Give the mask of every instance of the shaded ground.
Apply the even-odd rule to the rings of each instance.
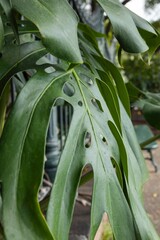
[[[149,178],[145,185],[144,186],[144,201],[146,210],[150,217],[156,229],[160,236],[160,141],[157,141],[159,147],[155,150],[153,150],[153,154],[156,161],[159,169],[157,173],[154,172],[154,169],[150,161],[147,161],[147,165],[149,170]],[[144,156],[146,156],[148,154],[144,152]]]
[[[157,173],[155,173],[154,168],[151,163],[150,161],[146,160],[147,165],[149,172],[149,178],[145,185],[144,186],[144,200],[145,208],[158,233],[159,233],[160,236],[160,141],[157,142],[159,147],[157,149],[153,150],[153,154],[159,169]],[[83,236],[88,236],[90,223],[90,204],[92,189],[92,184],[91,182],[86,185],[80,188],[80,193],[84,193],[85,197],[88,201],[83,202],[83,205],[81,202],[82,198],[83,200],[83,195],[80,195],[80,201],[77,201],[74,213],[74,217],[71,229],[70,236],[70,240],[83,240],[88,239]],[[147,154],[144,150],[144,156],[148,157],[147,156],[148,152]],[[99,237],[95,239],[98,240],[102,240]],[[87,199],[86,197],[87,194]]]

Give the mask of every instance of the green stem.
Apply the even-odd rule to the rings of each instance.
[[[160,138],[160,134],[157,135],[153,137],[152,137],[139,145],[141,146],[139,147],[143,148],[147,145],[151,143]]]

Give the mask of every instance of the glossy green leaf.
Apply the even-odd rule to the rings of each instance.
[[[104,212],[108,213],[115,237],[118,239],[126,238],[136,239],[135,237],[134,226],[131,212],[128,204],[123,192],[114,168],[112,164],[111,158],[116,159],[120,157],[117,154],[117,145],[107,123],[109,120],[113,121],[110,113],[96,86],[96,81],[92,79],[94,83],[89,87],[83,79],[79,77],[80,71],[78,69],[78,75],[76,71],[73,71],[74,78],[69,81],[73,86],[77,95],[66,99],[74,107],[74,114],[72,120],[68,137],[60,162],[50,201],[47,217],[50,228],[56,239],[68,239],[68,235],[72,217],[73,209],[77,188],[79,183],[82,170],[86,164],[91,164],[94,172],[94,180],[92,204],[90,240],[94,238]],[[85,139],[87,132],[91,135],[91,144],[89,147],[85,146]],[[99,108],[93,104],[93,99],[98,99],[101,103],[104,113]],[[123,225],[127,224],[129,228],[125,229],[120,225],[120,219],[124,218]],[[115,214],[118,210],[119,215]],[[83,67],[81,70],[83,74]],[[87,89],[90,88],[91,92]]]
[[[98,47],[98,45],[95,38],[94,31],[93,33],[91,28],[89,32],[87,26],[86,28],[84,24],[82,29],[80,26],[79,36],[80,34],[80,42],[82,46],[82,50],[84,57],[84,62],[89,65],[89,66],[97,77],[99,76],[96,71],[96,69],[102,70],[102,71],[107,73],[107,74],[111,79],[111,81],[115,82],[117,86],[117,90],[120,98],[125,108],[129,115],[130,115],[130,110],[129,99],[127,91],[122,77],[119,71],[113,63],[106,59],[102,57],[102,55]],[[92,41],[89,41],[91,37]],[[117,103],[117,107],[118,109],[118,105]]]
[[[58,0],[60,1],[54,0],[43,1],[39,0],[38,1],[30,0],[26,1],[16,0],[11,0],[13,7],[24,16],[35,24],[38,28],[41,34],[43,42],[45,46],[51,53],[57,57],[65,60],[71,62],[82,62],[82,60],[79,49],[77,35],[77,27],[78,21],[77,17],[67,1],[65,0]]]
[[[143,20],[135,14],[130,11],[117,0],[97,0],[106,12],[112,24],[114,33],[122,48],[126,51],[132,53],[137,53],[144,52],[148,50],[148,47],[146,43],[145,44],[145,39],[142,38],[138,30],[138,28],[145,29],[143,30],[148,31],[156,35],[156,33],[149,23],[147,21]]]
[[[105,102],[97,88],[96,80],[82,68],[77,68],[77,71],[73,70],[73,76],[70,82],[74,88],[75,92],[75,96],[64,98],[74,107],[74,112],[67,141],[61,158],[52,193],[50,200],[47,218],[50,228],[56,239],[68,239],[69,231],[73,212],[76,193],[79,183],[81,174],[83,169],[86,164],[91,164],[94,176],[91,219],[91,224],[90,239],[94,239],[95,234],[97,230],[104,212],[108,214],[115,238],[119,240],[123,239],[137,239],[140,228],[145,229],[144,233],[140,233],[141,239],[145,235],[147,240],[151,236],[158,238],[143,208],[141,200],[141,188],[146,178],[146,174],[144,160],[139,146],[137,142],[133,127],[127,114],[122,106],[121,107],[123,134],[120,133],[115,123],[110,110],[107,106]],[[122,170],[122,165],[126,178],[124,183],[127,188],[128,196],[133,205],[131,209],[123,192],[121,178],[118,172],[116,176],[114,167],[112,164],[112,159],[115,159],[118,168]],[[132,213],[132,208],[139,208],[139,211],[143,212],[144,218],[140,225],[141,217],[136,213]],[[85,146],[85,137],[88,132],[91,137],[91,142],[89,146]],[[100,101],[101,108],[92,101],[94,99]],[[110,103],[115,109],[113,98],[110,98]],[[151,232],[148,232],[145,226],[150,227]],[[86,79],[91,79],[87,84]],[[127,224],[128,228],[123,227]],[[134,196],[130,198],[130,194]],[[124,219],[122,223],[121,219]]]
[[[61,73],[59,77],[54,74],[48,74],[43,71],[36,74],[26,85],[21,92],[6,124],[0,143],[0,149],[1,153],[0,162],[1,167],[0,172],[0,177],[3,187],[2,199],[3,203],[3,208],[2,212],[5,235],[7,239],[26,240],[31,239],[36,240],[44,239],[48,240],[53,239],[48,229],[43,216],[41,214],[37,200],[37,195],[43,171],[44,157],[44,149],[46,130],[51,109],[54,99],[59,96],[62,90],[58,86],[64,82],[65,82],[68,74]],[[46,117],[41,118],[42,115]],[[15,123],[17,127],[15,129]]]
[[[109,73],[113,81],[116,84],[119,97],[123,104],[129,116],[130,114],[130,110],[129,99],[127,91],[122,77],[119,71],[114,64],[107,60],[101,57],[97,56],[93,55],[95,56],[93,56],[96,61],[95,63],[95,67],[104,71],[105,72]],[[118,105],[117,106],[118,108]]]
[[[109,76],[107,76],[107,74],[100,72],[101,79],[105,79],[105,81],[101,81],[97,80],[97,84],[101,92],[102,96],[104,96],[104,98],[112,116],[120,132],[121,132],[120,114],[119,109],[119,104],[117,95],[114,85],[112,81],[111,82]],[[112,105],[108,104],[111,102],[112,102]],[[114,108],[113,106],[114,104]]]
[[[35,42],[33,43],[28,43],[20,45],[21,46],[15,45],[7,45],[4,49],[3,47],[2,55],[0,63],[0,99],[7,83],[14,74],[20,71],[22,71],[28,69],[34,69],[39,67],[36,65],[36,61],[41,57],[46,54],[46,50],[43,45],[39,42]]]

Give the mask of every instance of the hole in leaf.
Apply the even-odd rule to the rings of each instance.
[[[51,107],[51,110],[49,124],[46,141],[46,151],[45,155],[47,160],[45,163],[45,169],[47,174],[48,174],[52,181],[53,181],[56,174],[57,164],[58,166],[60,155],[62,154],[68,135],[70,129],[70,125],[72,121],[73,112],[73,108],[72,105],[67,102],[63,99],[58,98],[55,102],[53,107]],[[52,161],[54,157],[54,165],[53,167]]]
[[[63,91],[67,96],[72,97],[75,93],[75,89],[73,85],[71,83],[67,82],[63,85]]]
[[[15,45],[17,44],[17,40],[15,39],[11,42]]]
[[[79,100],[78,105],[82,107],[83,106],[83,102],[81,100],[80,102]]]
[[[100,102],[98,99],[92,98],[91,101],[94,106],[99,110],[102,112],[104,112]]]
[[[85,148],[89,148],[91,145],[91,134],[88,132],[86,132],[84,140],[84,144]]]
[[[100,137],[103,142],[107,144],[108,144],[106,138],[101,134],[100,133]]]
[[[79,180],[79,176],[82,175],[81,178],[81,180],[85,178],[86,179],[89,181],[84,182],[83,181],[84,184],[80,186],[79,187],[76,196],[76,200],[74,208],[73,219],[72,217],[72,222],[70,230],[70,235],[69,233],[70,238],[68,239],[74,239],[72,240],[80,239],[75,237],[75,235],[80,236],[80,235],[87,236],[89,235],[90,228],[90,224],[91,204],[92,200],[93,182],[93,174],[92,177],[90,180],[87,179],[88,173],[90,176],[90,172],[92,172],[93,173],[92,168],[93,167],[89,164],[87,164],[82,170],[80,169],[77,175],[77,177],[75,181],[75,185]],[[71,194],[73,195],[73,191]]]
[[[10,26],[9,27],[11,26],[10,22],[6,22],[6,26]]]
[[[95,239],[105,239],[112,240],[113,238],[113,233],[109,220],[107,213],[104,213],[102,219],[102,220],[99,226],[98,230],[96,234]]]
[[[52,66],[45,68],[44,72],[45,71],[47,73],[52,73],[56,71]]]
[[[2,57],[2,53],[0,51],[0,59]]]
[[[50,59],[49,58],[50,55],[47,54],[43,56],[36,61],[36,65],[50,64],[52,63]]]
[[[94,84],[92,79],[88,76],[84,74],[80,73],[82,74],[80,74],[82,79],[89,85],[90,85],[90,86]]]

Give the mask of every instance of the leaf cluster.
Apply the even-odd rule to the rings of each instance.
[[[2,202],[0,219],[4,232],[5,239],[11,240],[64,240],[68,238],[77,191],[83,170],[87,164],[92,165],[94,180],[91,215],[90,240],[94,238],[104,212],[108,214],[114,237],[118,240],[127,239],[136,240],[140,239],[144,240],[159,239],[143,207],[142,194],[141,190],[147,174],[143,157],[130,120],[129,100],[126,88],[121,75],[116,66],[105,58],[99,49],[97,40],[100,36],[87,25],[80,24],[78,18],[70,4],[65,0],[29,1],[11,0],[1,0],[0,37],[0,105],[2,105],[0,122],[2,135],[0,139],[0,166],[1,194]],[[39,205],[37,197],[43,173],[46,136],[51,109],[58,100],[63,100],[73,107],[73,116],[65,146],[61,156],[45,219]],[[107,14],[111,22],[115,36],[124,50],[133,53],[138,53],[150,50],[150,56],[158,44],[159,35],[150,24],[133,13],[116,0],[97,0]],[[8,99],[10,85],[12,78],[16,76],[17,81],[23,82],[19,74],[25,71],[27,79],[14,104],[6,121],[6,103]],[[59,59],[57,64],[50,63],[45,57],[47,53]],[[66,91],[66,87],[72,89],[72,95]],[[27,72],[33,69],[31,76]],[[89,135],[90,142],[86,144]]]

